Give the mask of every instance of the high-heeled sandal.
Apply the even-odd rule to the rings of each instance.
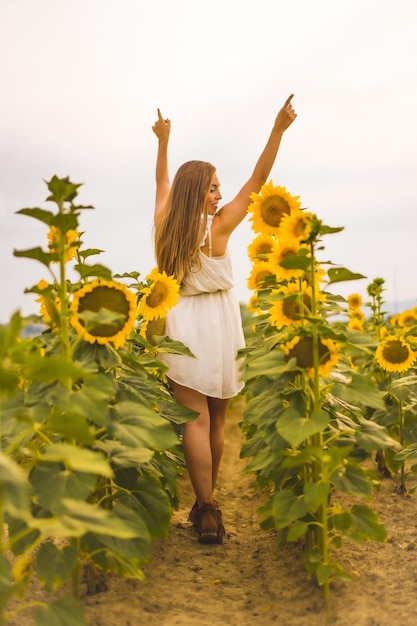
[[[214,501],[204,503],[197,507],[196,514],[196,519],[198,535],[198,541],[202,543],[211,544],[222,544],[226,535],[222,519],[222,512]]]

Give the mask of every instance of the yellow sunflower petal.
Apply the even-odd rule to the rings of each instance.
[[[252,201],[248,208],[248,212],[251,214],[252,228],[254,231],[264,234],[277,234],[283,216],[300,207],[299,197],[291,196],[284,187],[274,185],[272,181],[263,185],[259,193],[253,193],[249,196]]]
[[[398,337],[391,335],[387,335],[377,348],[375,356],[376,360],[382,369],[388,372],[393,372],[402,373],[410,369],[413,365],[417,355],[411,348],[411,347],[402,337]]]
[[[151,284],[145,287],[141,291],[142,295],[139,306],[139,312],[145,320],[152,320],[165,317],[169,309],[176,305],[178,301],[180,286],[173,276],[167,276],[166,272],[160,272],[154,269],[146,278],[152,281]]]

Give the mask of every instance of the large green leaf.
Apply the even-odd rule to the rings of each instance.
[[[138,528],[133,526],[133,523],[127,523],[112,512],[93,504],[76,499],[64,498],[61,503],[62,505],[62,511],[59,518],[34,518],[30,523],[31,528],[39,530],[45,538],[53,536],[62,537],[81,537],[89,532],[94,533],[127,539],[138,536]]]
[[[346,401],[354,404],[357,403],[363,406],[384,410],[385,406],[383,398],[383,393],[377,389],[371,378],[360,374],[352,373],[350,383],[345,385],[337,383],[334,384],[332,390],[332,394]]]
[[[403,449],[394,456],[394,460],[402,462],[407,460],[410,459],[417,458],[417,443],[414,443],[410,445]]]
[[[359,531],[369,539],[380,542],[385,542],[387,535],[386,530],[382,524],[379,521],[374,511],[365,505],[354,505],[351,510],[352,519],[353,523]]]
[[[101,453],[90,450],[65,443],[58,443],[47,446],[39,455],[39,460],[54,463],[62,463],[69,470],[95,474],[110,478],[112,475],[111,467]]]
[[[155,412],[136,402],[131,402],[127,401],[118,403],[114,408],[115,418],[109,425],[109,430],[114,438],[118,439],[126,445],[134,446],[143,446],[155,450],[164,450],[178,445],[178,438],[172,428],[171,424]]]
[[[115,468],[120,468],[137,467],[146,463],[152,459],[154,452],[148,448],[140,447],[132,448],[131,446],[127,446],[117,441],[111,440],[97,440],[94,445],[95,449],[103,451],[111,464]]]
[[[78,564],[79,555],[77,549],[73,546],[68,544],[57,546],[49,540],[41,545],[36,556],[36,568],[38,576],[48,592],[52,591],[60,586],[69,579]]]
[[[42,208],[33,207],[35,208],[22,208],[15,213],[27,216],[32,217],[48,225],[50,225],[55,214]]]
[[[87,500],[94,491],[97,481],[97,475],[81,472],[71,471],[62,468],[62,465],[57,463],[41,463],[36,465],[31,473],[30,478],[33,490],[34,497],[36,502],[46,509],[57,515],[62,511],[62,507],[61,503],[64,498],[70,498],[83,500]]]
[[[19,519],[28,519],[30,516],[30,505],[29,494],[26,476],[22,470],[11,458],[0,452],[0,502],[3,512]]]
[[[366,499],[370,499],[372,495],[373,484],[366,471],[356,464],[347,464],[339,468],[332,474],[331,479],[335,487],[346,493]]]
[[[161,539],[166,537],[172,513],[168,496],[162,488],[159,481],[149,475],[143,475],[138,477],[135,485],[131,491],[126,493],[120,493],[119,498],[120,502],[125,504],[127,509],[134,509],[141,517],[145,523],[152,537]],[[134,501],[131,497],[134,496]]]
[[[329,483],[323,482],[311,483],[313,482],[307,482],[304,486],[304,500],[307,507],[310,513],[315,513],[322,504],[326,503],[329,497],[330,487]]]
[[[32,259],[37,260],[47,267],[54,261],[58,260],[58,255],[54,253],[55,254],[45,252],[41,247],[38,247],[25,250],[14,250],[13,253],[16,257],[28,258]]]
[[[88,626],[80,606],[74,598],[70,597],[66,597],[47,605],[36,611],[35,616],[36,626]]]
[[[77,364],[59,356],[47,357],[43,357],[38,354],[31,354],[26,363],[28,370],[27,375],[28,379],[33,380],[41,381],[45,383],[58,381],[65,382],[69,379],[75,381],[84,379],[91,371],[87,371]]]
[[[389,447],[399,449],[400,445],[397,441],[390,436],[389,433],[385,427],[373,421],[362,418],[359,418],[359,427],[356,431],[356,441],[359,446],[368,451],[384,449]]]
[[[291,489],[285,489],[275,493],[272,499],[272,510],[275,526],[278,529],[283,528],[305,516],[308,512],[308,508],[303,497],[297,496],[294,493]]]
[[[294,369],[291,362],[286,363],[284,354],[281,350],[275,349],[254,359],[249,359],[246,365],[245,378],[246,379],[254,378],[258,376],[273,377],[271,378],[277,377],[284,372]]]
[[[289,407],[280,417],[277,422],[276,427],[279,434],[293,447],[298,447],[304,441],[313,435],[324,430],[328,425],[330,421],[330,417],[328,413],[322,410],[318,411],[314,411],[307,417],[302,417],[295,408]]]

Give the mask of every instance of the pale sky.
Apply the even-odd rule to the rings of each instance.
[[[366,287],[376,276],[386,279],[385,299],[396,307],[417,303],[417,170],[417,2],[413,0],[213,0],[209,2],[191,0],[0,0],[0,72],[2,92],[0,100],[0,255],[2,286],[0,322],[6,322],[17,308],[25,315],[38,310],[32,296],[23,291],[49,275],[39,262],[13,257],[13,250],[47,245],[45,225],[15,213],[22,207],[48,207],[46,181],[56,174],[84,183],[79,196],[80,203],[94,205],[96,210],[83,213],[81,224],[85,245],[106,251],[95,259],[117,273],[139,271],[143,277],[154,267],[152,225],[156,139],[151,129],[158,106],[171,121],[170,171],[173,176],[180,163],[192,159],[210,160],[217,168],[224,201],[230,200],[249,176],[271,130],[277,111],[291,92],[298,118],[286,133],[270,179],[283,186],[328,225],[345,227],[341,233],[324,238],[323,259],[367,276],[366,280],[342,284],[335,291],[344,295],[356,291],[366,296]],[[235,231],[230,242],[238,298],[246,303],[250,295],[245,283],[251,267],[246,248],[255,235],[246,221]]]

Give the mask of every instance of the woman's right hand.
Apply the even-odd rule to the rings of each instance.
[[[278,129],[284,131],[291,125],[297,116],[292,106],[291,101],[293,97],[292,93],[287,99],[285,103],[279,112],[276,118],[275,123],[275,129]]]
[[[163,140],[168,140],[170,135],[171,123],[168,118],[164,119],[159,108],[157,109],[158,117],[155,123],[152,127],[152,129],[160,141]]]

